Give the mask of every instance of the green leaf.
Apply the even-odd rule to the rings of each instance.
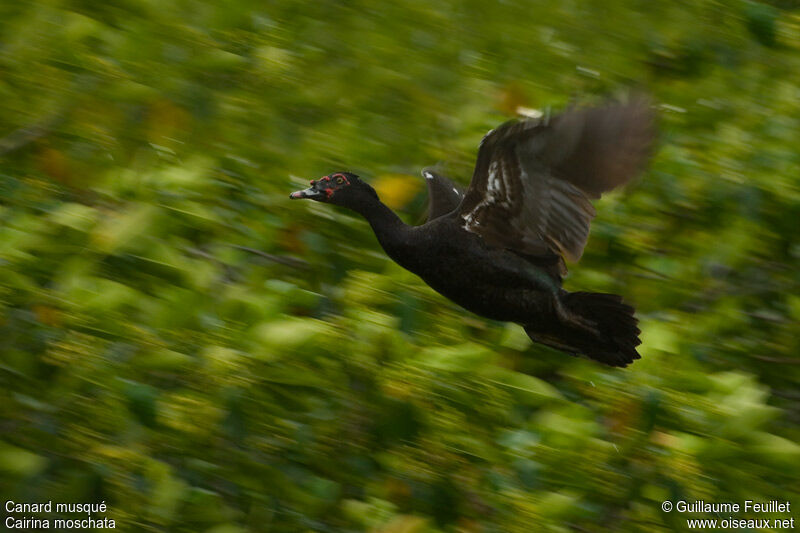
[[[544,381],[533,376],[500,368],[493,368],[482,374],[486,376],[489,382],[496,384],[510,391],[515,397],[519,401],[526,404],[537,405],[545,401],[558,400],[563,400],[563,396],[556,388]]]
[[[767,47],[772,47],[776,45],[776,20],[781,12],[778,9],[765,3],[754,1],[747,1],[745,4],[744,14],[748,29],[758,42]]]
[[[98,212],[93,208],[82,204],[72,203],[65,203],[59,207],[50,214],[49,218],[53,223],[69,227],[81,232],[85,232],[91,228],[96,222],[98,218]]]
[[[134,360],[134,364],[137,366],[154,370],[178,370],[196,362],[194,358],[186,354],[164,348],[152,350],[137,356]]]
[[[251,335],[256,343],[253,354],[256,358],[269,361],[277,358],[284,353],[290,353],[296,350],[314,343],[315,339],[327,337],[331,330],[322,322],[310,319],[286,319],[263,323],[254,327]]]
[[[0,442],[0,472],[4,472],[8,475],[24,477],[30,477],[35,475],[42,471],[47,465],[47,459],[37,454],[1,441]]]
[[[759,456],[761,460],[771,464],[777,465],[788,468],[797,475],[800,471],[798,467],[800,463],[800,444],[791,440],[776,435],[760,432],[753,437],[753,443],[752,448],[753,452]]]
[[[473,343],[465,343],[460,345],[432,347],[421,350],[417,357],[420,364],[433,369],[452,372],[470,372],[490,362],[494,354],[489,348]]]
[[[156,221],[160,210],[157,206],[141,203],[131,205],[126,209],[120,212],[111,214],[97,225],[92,232],[92,239],[99,250],[106,253],[116,253],[134,247],[148,236],[149,230]]]

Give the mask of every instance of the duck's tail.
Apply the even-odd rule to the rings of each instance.
[[[624,303],[619,295],[583,292],[563,293],[561,302],[567,310],[559,319],[559,327],[544,333],[531,324],[524,329],[531,339],[574,355],[583,355],[602,363],[612,366],[623,367],[641,357],[635,348],[640,344],[638,322],[634,315],[634,308]]]

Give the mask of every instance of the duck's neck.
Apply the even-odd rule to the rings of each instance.
[[[390,257],[399,263],[403,264],[402,258],[406,255],[402,252],[409,244],[409,232],[410,226],[406,225],[391,209],[377,199],[371,202],[361,205],[356,209],[369,223],[382,247]]]

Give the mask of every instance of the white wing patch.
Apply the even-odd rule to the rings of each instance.
[[[507,207],[509,203],[505,193],[507,176],[503,173],[500,160],[493,160],[489,167],[488,174],[487,187],[485,197],[468,213],[462,216],[464,223],[463,228],[471,232],[473,227],[481,225],[481,221],[475,218],[482,210],[498,203],[503,206]]]
[[[488,186],[488,191],[492,197],[495,194],[491,194],[498,192],[500,187],[497,174],[498,161],[493,161],[489,167]]]

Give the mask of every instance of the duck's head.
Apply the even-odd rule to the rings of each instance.
[[[291,193],[289,199],[308,199],[342,206],[354,209],[366,203],[373,202],[378,199],[377,194],[371,186],[361,180],[357,175],[347,172],[337,172],[315,180],[311,180],[309,188]]]

